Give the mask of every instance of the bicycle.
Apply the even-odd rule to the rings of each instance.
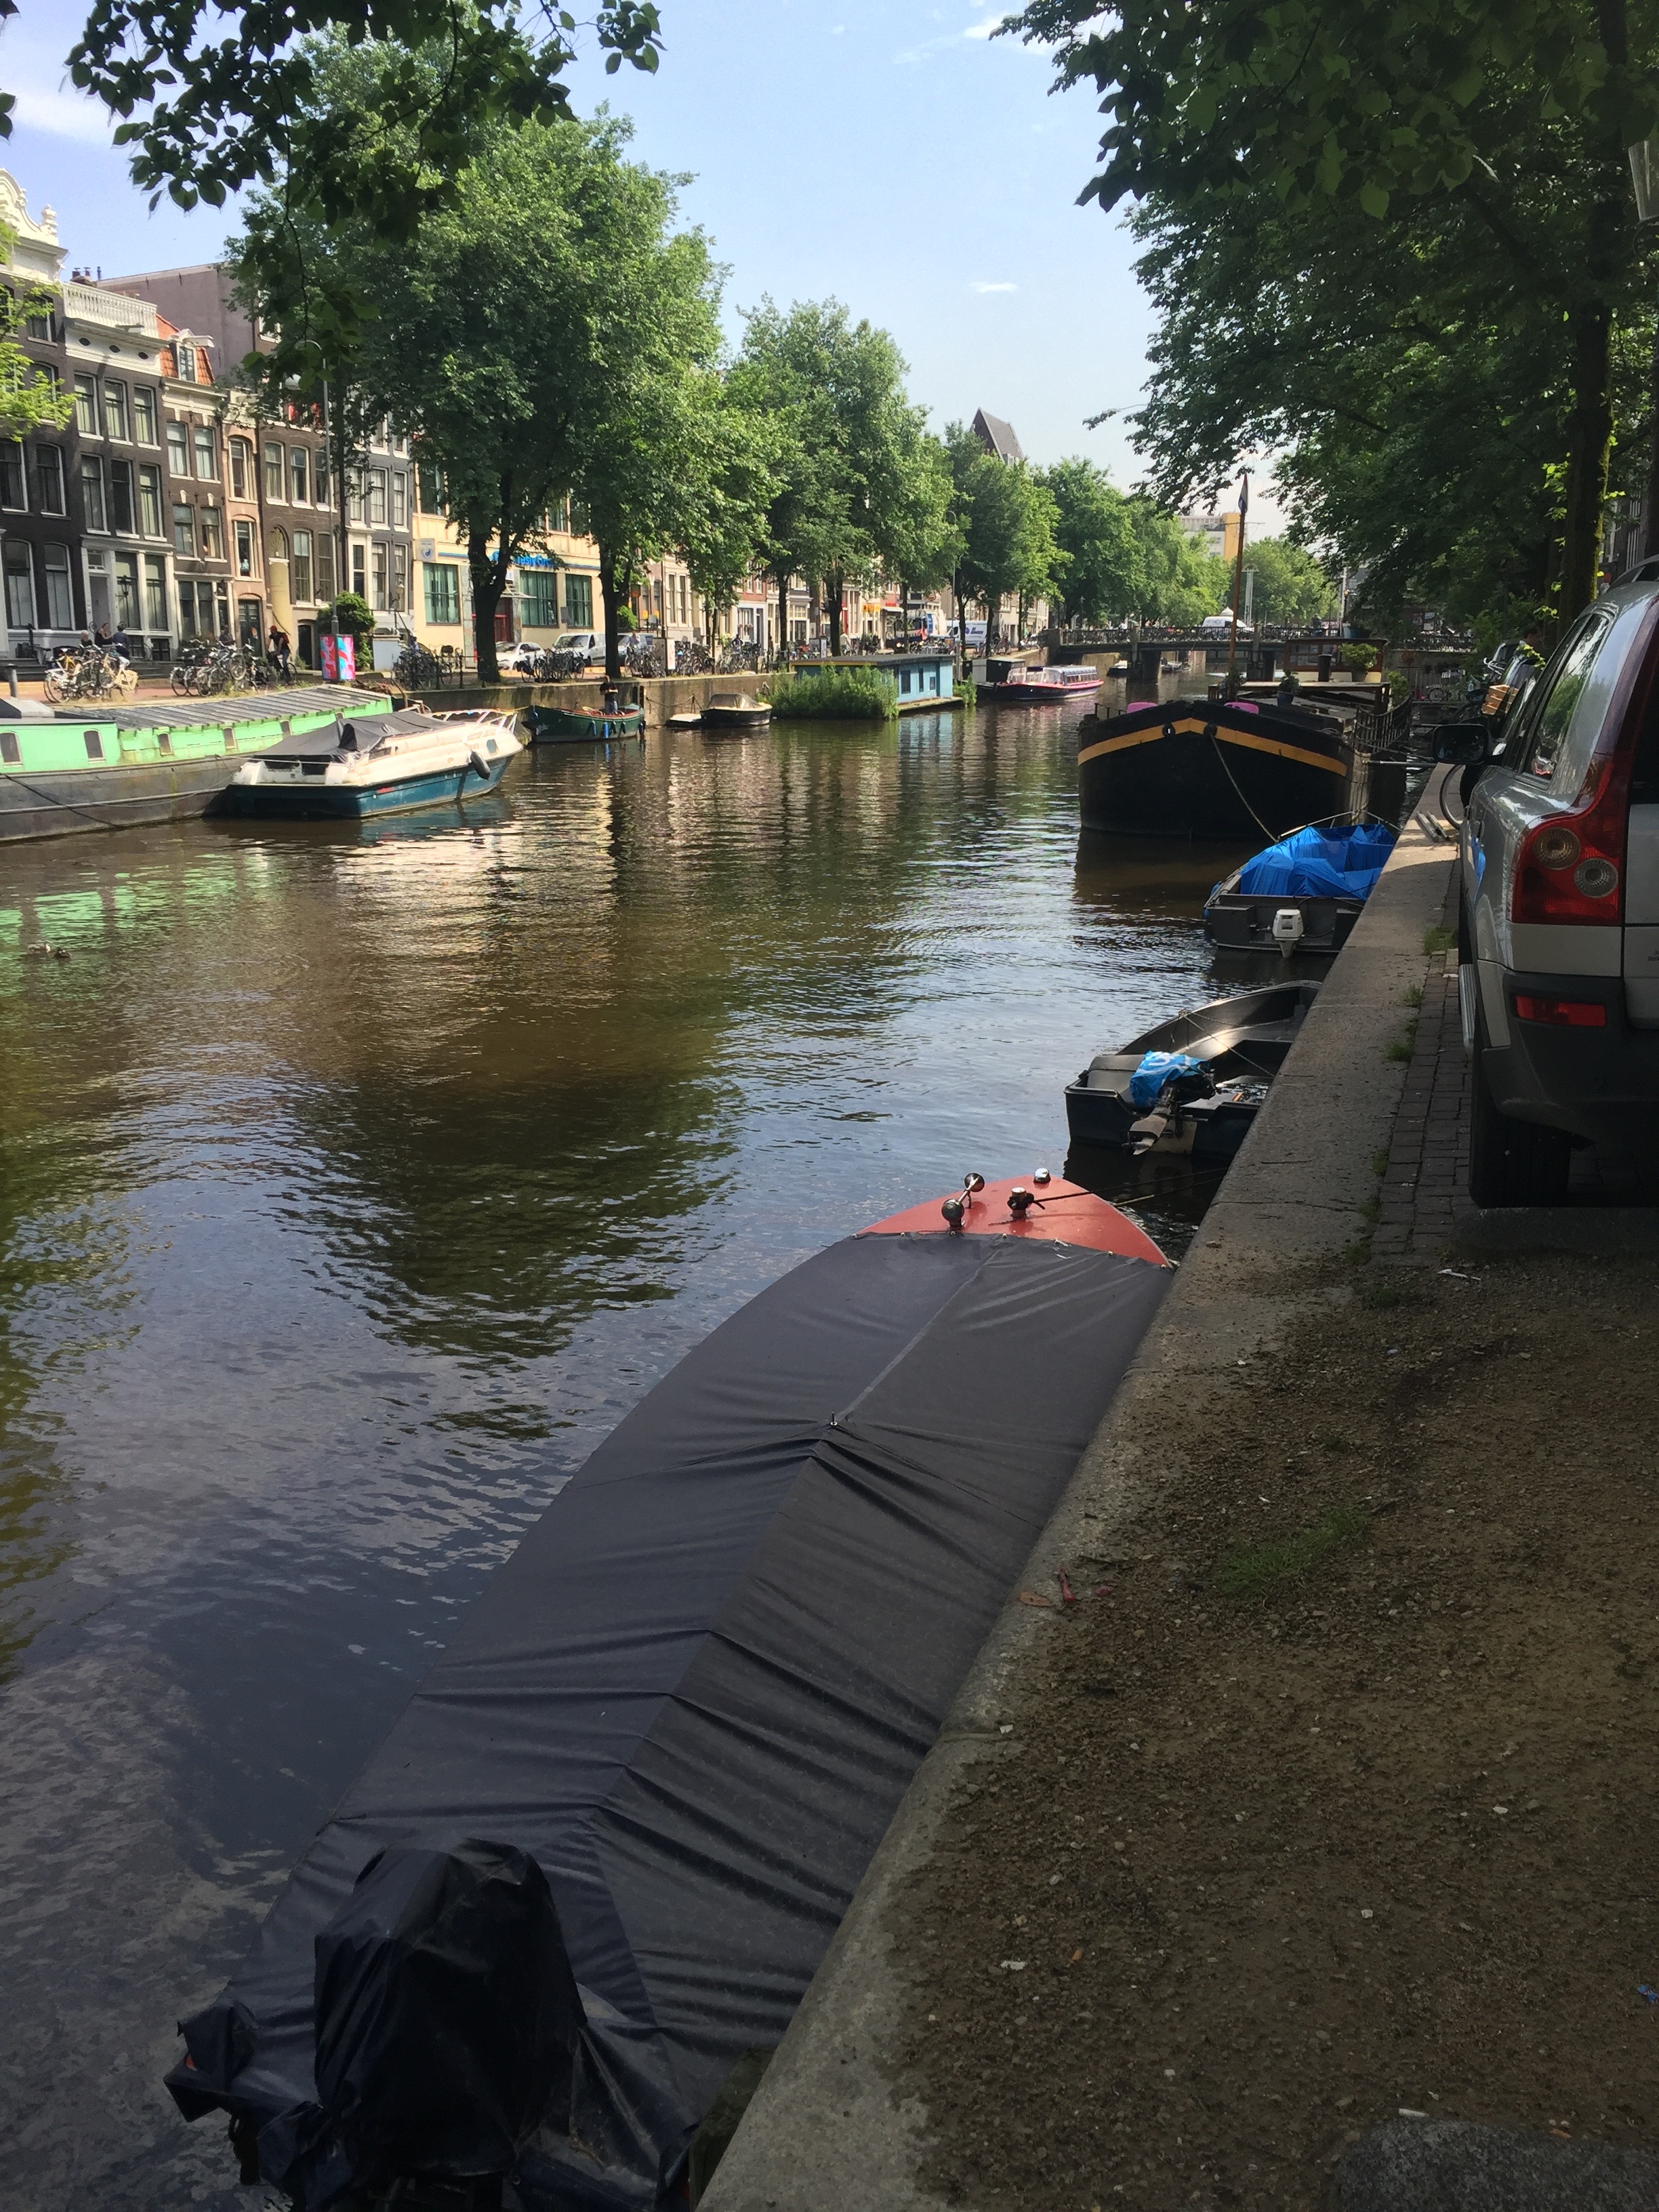
[[[417,641],[410,639],[395,662],[392,672],[399,687],[406,691],[434,686],[441,678],[441,665],[437,657]]]
[[[714,658],[705,645],[693,639],[686,638],[676,641],[675,652],[675,673],[690,675],[714,673]]]
[[[51,703],[82,699],[100,700],[114,696],[129,696],[137,689],[137,673],[111,653],[94,645],[80,651],[63,651],[48,670],[43,682],[43,694]]]

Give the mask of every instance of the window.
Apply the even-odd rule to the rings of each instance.
[[[139,507],[139,526],[143,534],[159,537],[162,531],[162,504],[161,471],[157,465],[142,465],[138,471]]]
[[[30,339],[49,343],[52,341],[54,334],[52,316],[50,311],[28,315],[24,325],[24,335]]]
[[[36,622],[28,545],[18,540],[6,540],[3,549],[4,582],[7,619],[9,628],[20,629],[32,626]]]
[[[592,581],[590,576],[567,573],[565,578],[565,623],[568,628],[584,630],[591,629],[593,619],[592,601]]]
[[[557,627],[557,573],[550,569],[520,569],[520,620],[524,628],[546,629]]]
[[[218,474],[216,437],[211,425],[197,425],[193,433],[195,473],[198,479],[210,480],[216,479]]]
[[[129,435],[127,386],[123,383],[106,381],[105,387],[105,426],[107,436],[125,441]]]
[[[354,541],[351,549],[351,592],[361,598],[365,596],[365,569],[366,550],[362,541]]]
[[[174,503],[173,509],[173,548],[177,553],[193,558],[196,553],[195,511],[187,502]]]
[[[374,611],[386,611],[387,605],[387,578],[386,544],[382,541],[374,541],[372,547],[372,593],[370,604]]]
[[[425,617],[429,624],[459,625],[461,620],[459,582],[459,568],[453,563],[429,562],[423,563]]]
[[[197,353],[193,344],[181,340],[175,344],[175,358],[176,374],[179,380],[193,383],[197,380]]]
[[[368,505],[367,520],[370,525],[386,525],[387,519],[387,489],[386,471],[382,468],[368,471]]]
[[[61,515],[66,513],[63,458],[61,449],[46,444],[37,448],[37,471],[40,494],[38,505],[41,513]]]
[[[1528,726],[1517,741],[1516,765],[1542,781],[1553,780],[1565,738],[1599,656],[1613,629],[1614,617],[1611,609],[1596,607],[1583,617],[1538,681],[1533,701],[1523,711]]]
[[[328,458],[325,448],[319,448],[314,457],[315,499],[319,505],[327,506],[331,500],[331,478]]]
[[[408,605],[408,548],[399,544],[392,549],[392,586],[391,608],[396,611],[406,611]]]
[[[319,602],[331,601],[335,594],[334,549],[332,533],[320,531],[315,537],[314,551],[316,592]]]
[[[149,629],[158,634],[166,632],[167,626],[164,560],[160,555],[145,555],[144,560],[145,623]]]
[[[229,455],[232,495],[239,500],[249,497],[249,486],[252,472],[252,451],[246,441],[239,438],[230,441]]]
[[[362,471],[353,469],[348,475],[348,498],[349,518],[361,523],[364,519],[364,478]]]
[[[441,515],[445,512],[441,474],[435,464],[422,460],[417,465],[416,487],[419,507],[422,512]]]
[[[567,497],[560,497],[552,504],[548,515],[548,526],[550,531],[568,532],[570,527],[570,502]]]
[[[48,625],[52,628],[67,629],[75,627],[69,550],[63,544],[49,544],[44,548],[43,564]]]
[[[204,557],[216,560],[223,558],[223,540],[221,510],[216,506],[204,506],[200,511],[201,550]]]
[[[268,441],[264,449],[264,480],[265,495],[268,500],[281,501],[284,495],[283,447],[278,442]]]
[[[185,425],[171,420],[167,426],[167,442],[169,470],[174,475],[182,477],[189,474],[188,441]]]
[[[312,567],[312,536],[309,531],[295,529],[292,536],[292,554],[290,573],[290,597],[295,604],[310,604],[313,599]]]
[[[139,628],[140,617],[138,580],[138,556],[118,551],[114,557],[115,597],[115,618],[118,628],[131,630]]]
[[[134,392],[133,400],[137,438],[139,442],[154,446],[157,441],[157,421],[155,396],[154,391],[140,388]]]
[[[573,498],[569,504],[569,529],[574,535],[585,536],[591,534],[591,518],[588,509],[585,505]]]
[[[294,503],[301,505],[308,503],[308,453],[305,447],[294,447],[289,453],[291,497]]]
[[[0,443],[0,508],[21,509],[26,506],[23,452],[21,444],[13,440]]]
[[[114,459],[110,465],[110,506],[111,526],[115,531],[130,533],[134,530],[134,478],[133,464],[125,459]]]
[[[256,574],[253,526],[250,520],[238,520],[234,525],[236,552],[236,573],[241,578],[252,578]]]
[[[392,501],[392,524],[394,528],[401,529],[408,527],[407,477],[402,471],[392,472],[391,479]]]
[[[279,587],[287,590],[287,573],[289,560],[289,544],[287,532],[277,527],[269,533],[267,543],[268,564],[273,580],[273,592]]]
[[[75,381],[76,427],[82,434],[96,435],[99,432],[96,381],[95,377],[88,374],[77,374]]]

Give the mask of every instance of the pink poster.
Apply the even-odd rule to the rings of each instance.
[[[319,641],[322,674],[326,681],[332,682],[337,680],[337,641],[333,635],[325,634]]]
[[[355,640],[350,635],[325,635],[319,641],[322,672],[325,681],[348,683],[355,682]]]

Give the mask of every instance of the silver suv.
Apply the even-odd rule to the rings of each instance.
[[[1461,848],[1460,986],[1465,1042],[1472,1055],[1471,1194],[1479,1205],[1557,1204],[1565,1197],[1574,1140],[1593,1144],[1606,1164],[1636,1176],[1643,1199],[1659,1199],[1659,561],[1634,571],[1583,612],[1500,727],[1443,731],[1437,756],[1468,762]]]

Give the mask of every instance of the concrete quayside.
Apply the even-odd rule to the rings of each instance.
[[[1455,1198],[1462,1043],[1447,1027],[1443,945],[1452,860],[1436,781],[1341,955],[1103,1424],[909,1791],[820,1971],[701,2201],[709,2212],[943,2212],[943,2207],[1394,2208],[1650,2206],[1659,2197],[1651,2100],[1653,1844],[1630,1793],[1657,1717],[1652,1449],[1659,1377],[1639,1348],[1659,1327],[1659,1220],[1588,1191],[1578,1207],[1483,1215]],[[1618,1356],[1618,1390],[1595,1384]]]

